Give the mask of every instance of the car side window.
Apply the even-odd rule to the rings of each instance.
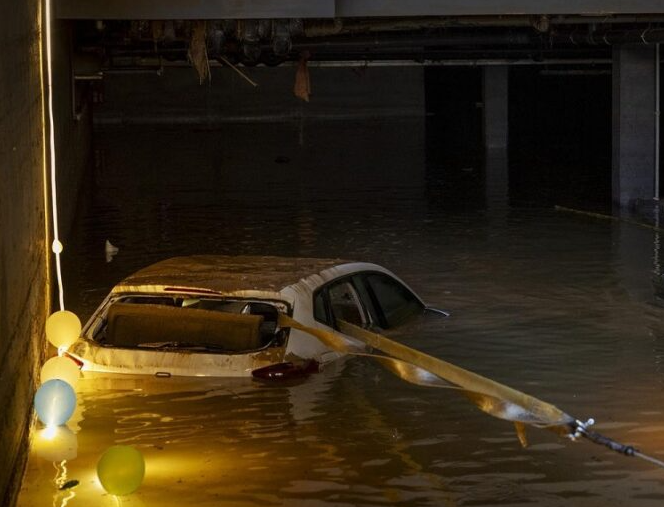
[[[387,328],[395,327],[422,311],[424,307],[417,297],[413,294],[407,288],[397,281],[386,275],[378,273],[372,273],[367,275],[365,279],[371,290],[382,313]]]
[[[350,281],[342,281],[330,286],[328,290],[329,301],[332,312],[335,319],[340,319],[358,326],[362,326],[366,324],[366,320],[357,292]]]
[[[324,291],[320,290],[315,296],[314,301],[314,316],[315,320],[323,323],[330,326],[325,304]]]

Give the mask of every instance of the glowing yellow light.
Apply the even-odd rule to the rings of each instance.
[[[56,179],[56,159],[53,96],[52,42],[51,29],[51,0],[44,0],[45,16],[46,68],[46,83],[44,83],[43,74],[39,76],[42,82],[42,88],[47,94],[47,107],[42,109],[48,109],[48,158],[46,152],[44,148],[44,157],[49,159],[50,177],[51,215],[54,239],[52,249],[55,254],[56,273],[59,292],[59,299],[60,309],[64,311],[64,292],[62,278],[60,254],[63,250],[59,238]],[[44,110],[43,118],[44,122],[44,146],[46,143],[46,115]],[[47,183],[45,177],[45,194],[47,194]],[[59,252],[55,246],[60,245]],[[48,267],[50,277],[50,263]],[[43,59],[43,52],[40,57]]]
[[[76,363],[71,359],[65,356],[58,356],[50,359],[42,366],[40,379],[42,384],[52,379],[59,379],[63,380],[75,388],[80,376],[80,371]]]
[[[79,318],[72,312],[62,310],[53,313],[47,320],[45,330],[48,341],[59,349],[68,347],[78,339],[82,327]]]
[[[52,244],[52,249],[53,253],[58,254],[62,253],[63,249],[63,244],[58,240],[54,240]]]
[[[45,80],[44,76],[45,60],[42,31],[43,27],[42,3],[38,1],[39,10],[38,15],[40,36],[39,37],[39,56],[40,60],[39,71],[41,95],[42,138],[42,172],[44,219],[44,239],[49,238],[50,232],[50,216],[49,212],[48,183],[49,179],[46,143],[47,134],[46,131]],[[46,282],[44,286],[45,291],[46,315],[51,314],[51,286],[52,276],[51,257],[49,253],[45,251],[45,260]]]
[[[48,441],[52,441],[57,435],[59,426],[55,425],[47,425],[40,433],[41,437],[45,440]]]
[[[77,457],[77,435],[65,426],[49,426],[37,432],[34,436],[32,444],[32,449],[35,454],[49,461],[58,462],[73,459]]]
[[[115,495],[126,495],[135,491],[141,484],[143,480],[145,472],[145,463],[142,454],[135,447],[120,445],[116,445],[106,450],[100,459],[97,465],[97,473],[100,481],[104,489],[109,493]]]

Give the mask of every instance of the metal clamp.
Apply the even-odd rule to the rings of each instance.
[[[574,432],[567,435],[571,440],[575,441],[581,437],[585,434],[587,434],[587,428],[595,424],[595,420],[593,418],[589,418],[585,423],[579,420],[575,420],[575,425],[573,428]]]

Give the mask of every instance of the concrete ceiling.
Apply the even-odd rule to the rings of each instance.
[[[433,0],[284,0],[280,2],[271,0],[55,0],[55,12],[57,17],[63,19],[150,19],[242,19],[287,18],[380,17],[435,16],[454,16],[549,15],[578,15],[601,16],[616,14],[653,14],[664,13],[664,1],[659,0]]]

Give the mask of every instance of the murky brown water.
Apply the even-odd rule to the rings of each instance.
[[[111,131],[98,136],[98,162],[65,257],[67,306],[86,318],[116,281],[138,268],[168,256],[196,253],[298,255],[351,258],[381,263],[401,276],[430,303],[453,312],[442,329],[413,329],[413,345],[551,402],[580,418],[595,417],[598,430],[664,460],[664,310],[656,304],[652,280],[659,268],[658,233],[648,229],[541,208],[509,208],[498,177],[486,200],[481,192],[466,192],[482,176],[479,168],[442,166],[428,159],[423,122],[396,122],[389,124],[228,126],[215,130],[153,132]],[[83,378],[78,387],[79,410],[69,425],[78,456],[60,464],[40,457],[38,447],[33,448],[19,501],[19,506],[286,506],[423,505],[658,506],[664,501],[664,471],[585,442],[572,443],[538,430],[529,430],[530,448],[521,448],[510,424],[484,415],[455,393],[406,385],[370,361],[353,359],[295,386],[264,387],[248,381],[134,378]],[[130,443],[144,452],[148,471],[143,486],[133,495],[119,499],[103,493],[94,479],[96,460],[113,443]],[[103,249],[106,238],[121,249],[114,261],[106,264]],[[81,483],[66,492],[56,489],[65,476]]]

